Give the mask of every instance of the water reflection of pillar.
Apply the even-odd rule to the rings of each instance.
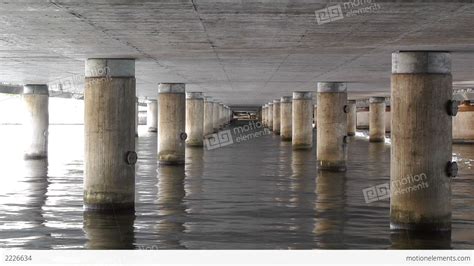
[[[185,172],[185,168],[181,166],[163,165],[158,170],[158,214],[161,215],[157,224],[158,238],[160,244],[158,248],[173,249],[185,248],[181,241],[185,228],[184,224],[186,212],[186,208],[183,201],[186,194],[184,186]]]
[[[86,245],[86,249],[134,249],[134,228],[135,214],[127,212],[122,213],[85,211],[83,215],[83,228],[85,232],[87,240]]]
[[[320,248],[334,249],[339,248],[344,248],[343,238],[344,239],[345,211],[345,172],[339,172],[319,171],[316,181],[316,200],[315,204],[316,218],[314,227],[314,231]]]
[[[313,206],[315,199],[315,180],[313,175],[316,170],[316,166],[314,163],[313,152],[310,150],[294,150],[291,155],[291,164],[292,174],[290,177],[290,206],[295,209],[295,215],[292,220],[290,229],[297,234],[297,241],[292,242],[289,247],[291,249],[303,249],[316,248],[313,231],[313,219],[314,215],[313,210]]]
[[[48,159],[41,159],[39,160],[24,160],[24,181],[28,186],[27,190],[28,194],[26,200],[24,217],[27,217],[28,221],[27,222],[32,224],[35,228],[33,231],[41,235],[41,238],[33,238],[30,243],[31,244],[24,247],[37,248],[41,248],[37,244],[48,242],[43,239],[49,235],[44,233],[45,225],[45,219],[43,213],[43,208],[46,202],[49,183],[48,178]]]
[[[392,245],[391,244],[391,249],[451,249],[451,231],[444,231],[436,232],[436,234],[424,232],[414,232],[406,230],[392,230],[390,237]]]
[[[390,167],[390,147],[382,142],[371,142],[368,146],[368,157],[367,172],[370,173],[378,173],[377,175],[381,176],[385,176],[389,183]],[[383,175],[380,173],[382,169],[386,170],[388,172],[383,172]],[[382,164],[385,167],[381,167]]]
[[[187,179],[185,190],[186,196],[190,203],[188,207],[188,213],[195,213],[200,212],[202,206],[201,201],[203,197],[202,193],[203,171],[203,159],[204,153],[203,148],[199,147],[186,147],[186,161],[185,172]],[[186,228],[189,230],[191,228]]]

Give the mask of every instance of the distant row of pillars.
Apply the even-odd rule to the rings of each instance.
[[[452,87],[450,54],[446,52],[400,52],[392,54],[392,93],[391,97],[392,119],[391,183],[404,187],[403,179],[410,176],[425,174],[429,187],[414,193],[397,194],[392,191],[391,200],[391,227],[395,229],[432,230],[449,230],[451,218],[450,198],[451,194],[450,178],[456,175],[456,165],[451,162],[452,152],[452,118],[457,110],[452,101]],[[103,211],[134,211],[135,185],[135,165],[137,158],[135,147],[137,108],[135,81],[135,59],[88,59],[86,63],[86,77],[84,94],[85,108],[85,155],[84,202],[86,210]],[[189,138],[191,144],[200,143],[201,135],[210,134],[211,116],[213,133],[230,120],[230,109],[204,100],[199,93],[188,94],[189,107],[188,116],[194,118],[186,135],[186,110],[185,85],[180,83],[164,83],[159,85],[157,114],[158,148],[158,160],[162,163],[183,164],[185,140]],[[341,82],[319,82],[317,88],[317,156],[319,169],[342,171],[347,170],[347,137],[354,128],[353,121],[349,122],[347,113],[355,110],[347,100],[347,85]],[[263,107],[263,124],[281,136],[284,142],[291,139],[294,149],[307,149],[312,147],[312,92],[294,92],[292,97],[284,97]],[[26,85],[23,98],[28,110],[26,126],[30,127],[30,145],[25,154],[27,158],[43,158],[47,156],[48,124],[48,94],[46,85]],[[371,136],[374,141],[381,141],[384,133],[381,116],[385,109],[381,100],[373,98],[370,103],[375,113],[370,120]],[[153,121],[149,127],[153,130]]]

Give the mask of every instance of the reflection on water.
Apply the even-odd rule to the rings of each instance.
[[[186,147],[186,164],[182,166],[158,166],[156,159],[156,134],[147,132],[145,127],[140,127],[137,148],[139,159],[136,166],[136,215],[84,213],[82,205],[83,179],[83,126],[56,126],[52,125],[50,129],[49,160],[23,160],[20,140],[17,136],[21,130],[21,126],[0,126],[1,167],[0,204],[0,246],[5,247],[35,249],[287,249],[394,249],[415,248],[474,249],[474,145],[453,145],[454,156],[459,163],[459,176],[453,180],[453,229],[451,234],[414,235],[403,232],[391,232],[389,228],[389,199],[382,200],[367,204],[362,193],[363,188],[389,182],[390,145],[382,143],[369,143],[363,134],[350,138],[348,146],[348,171],[344,173],[316,171],[315,145],[311,151],[292,151],[291,143],[281,142],[279,136],[268,135],[210,151],[193,147]]]

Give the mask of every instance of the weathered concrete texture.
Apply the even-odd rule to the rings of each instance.
[[[24,88],[22,98],[25,111],[23,121],[23,129],[25,136],[25,148],[24,155],[25,159],[39,159],[46,158],[48,154],[48,139],[49,117],[49,94],[47,85],[25,85]]]
[[[284,141],[291,141],[292,139],[292,97],[290,96],[285,96],[281,98],[280,103],[280,128],[281,140]]]
[[[138,97],[136,97],[135,108],[135,137],[138,137],[138,133],[139,117],[139,104]]]
[[[471,105],[468,100],[459,106],[459,110],[457,114],[453,119],[453,141],[457,143],[462,143],[466,142],[470,143],[474,143],[474,105]]]
[[[356,126],[357,124],[356,128],[359,129],[369,129],[369,108],[357,108],[357,112],[356,117],[357,115]]]
[[[219,103],[216,101],[214,101],[213,104],[213,132],[216,133],[219,131]]]
[[[318,87],[317,102],[318,108],[317,119],[318,123],[317,134],[317,154],[318,168],[322,170],[339,171],[346,171],[347,149],[346,139],[347,129],[347,115],[344,111],[344,107],[347,103],[347,91],[345,83],[333,82],[319,82]]]
[[[397,53],[393,53],[392,86],[391,102],[392,116],[391,175],[390,204],[391,228],[425,231],[451,230],[451,182],[447,172],[447,164],[452,158],[452,118],[447,112],[447,105],[452,96],[452,79],[449,71],[450,57],[448,53],[438,52],[436,56],[432,56],[432,52],[412,52],[407,55],[401,56]],[[435,57],[443,60],[429,60]],[[407,63],[411,66],[402,66]]]
[[[370,97],[369,116],[369,142],[384,142],[385,140],[385,109],[386,111],[385,98],[383,97]]]
[[[391,132],[391,110],[390,106],[388,106],[386,107],[385,116],[385,132],[388,133],[386,132]]]
[[[269,130],[273,131],[273,101],[272,103],[268,103],[268,126]]]
[[[356,132],[357,118],[356,109],[357,109],[355,100],[351,100],[347,101],[347,135],[350,136],[354,136]]]
[[[204,129],[204,135],[208,135],[213,133],[213,102],[211,97],[205,97],[204,104],[204,126],[203,131]]]
[[[147,123],[148,131],[151,132],[157,132],[158,114],[158,105],[157,100],[152,99],[147,101]]]
[[[107,75],[102,76],[92,75],[92,77],[86,76],[84,93],[85,115],[84,119],[85,139],[85,151],[84,166],[85,170],[84,187],[84,203],[87,210],[109,211],[134,210],[135,186],[135,164],[136,160],[135,145],[135,107],[136,99],[135,78],[131,72],[128,76],[122,76],[118,77]],[[102,63],[113,70],[114,59],[89,59],[86,63],[86,69],[95,63]],[[127,65],[135,65],[135,60],[131,59],[121,63]]]
[[[262,107],[262,118],[264,127],[267,127],[267,110],[268,108],[266,104]]]
[[[185,132],[186,116],[186,107],[185,84],[179,83],[160,83],[158,91],[158,99],[159,103],[158,108],[158,160],[160,164],[184,164],[185,160],[185,141],[187,137]]]
[[[280,117],[281,117],[280,108],[280,101],[278,98],[277,100],[273,100],[273,124],[272,129],[273,127],[273,131],[276,135],[280,135],[280,126],[281,122]]]
[[[190,146],[203,146],[204,128],[204,100],[203,96],[201,92],[191,92],[186,94],[186,133],[187,135],[186,144]]]
[[[299,92],[293,92],[292,107],[292,146],[294,150],[307,149],[311,149],[312,145],[313,134],[312,124],[313,114],[313,110],[312,93],[307,91],[303,91]]]

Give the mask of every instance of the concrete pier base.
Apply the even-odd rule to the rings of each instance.
[[[23,127],[25,135],[25,144],[24,159],[42,159],[48,157],[48,139],[49,117],[49,93],[47,85],[38,85],[33,84],[29,85],[25,85],[23,90],[22,99],[25,111],[23,121]]]
[[[110,212],[134,211],[135,187],[135,165],[137,158],[135,151],[135,105],[136,101],[135,74],[135,59],[87,59],[86,64],[86,74],[84,95],[85,113],[84,121],[85,141],[85,147],[84,166],[85,170],[84,187],[84,204],[86,210]]]
[[[290,96],[285,96],[280,99],[280,128],[281,140],[284,141],[291,141],[292,139],[292,97]]]
[[[158,98],[159,103],[158,110],[158,162],[161,164],[184,164],[185,160],[185,140],[187,139],[187,135],[185,132],[186,103],[185,90],[185,84],[181,83],[162,83],[159,85]]]
[[[312,93],[307,91],[303,91],[299,92],[293,92],[292,111],[292,147],[294,150],[311,149],[312,147],[313,132],[312,128],[313,112]]]
[[[356,132],[356,126],[357,120],[356,122],[357,117],[356,110],[356,101],[354,100],[351,100],[347,101],[347,136],[354,136]]]
[[[322,170],[339,171],[346,171],[347,151],[346,137],[347,131],[347,115],[344,110],[347,103],[347,88],[345,83],[335,82],[319,82],[317,98],[318,111],[317,118],[318,122],[317,135],[317,154],[318,168]]]
[[[280,126],[281,122],[280,117],[281,117],[280,108],[280,99],[275,99],[277,100],[273,100],[273,128],[274,134],[279,135],[280,135],[280,130],[281,130]]]
[[[386,106],[384,97],[371,97],[369,100],[370,105],[369,108],[369,142],[385,142],[385,112]]]
[[[207,96],[204,100],[204,129],[203,127],[204,132],[204,136],[206,136],[213,133],[213,103],[212,98]]]
[[[391,170],[390,225],[392,229],[401,229],[419,231],[445,231],[451,229],[451,176],[456,174],[455,166],[450,163],[452,159],[452,119],[447,108],[452,97],[451,59],[448,52],[398,52],[392,54],[392,76],[391,81],[392,123]]]
[[[187,135],[186,144],[190,146],[203,146],[204,128],[204,100],[202,92],[190,92],[186,94],[186,133]]]
[[[157,132],[157,128],[158,110],[158,105],[157,100],[151,99],[147,101],[147,123],[148,131],[151,132]]]

